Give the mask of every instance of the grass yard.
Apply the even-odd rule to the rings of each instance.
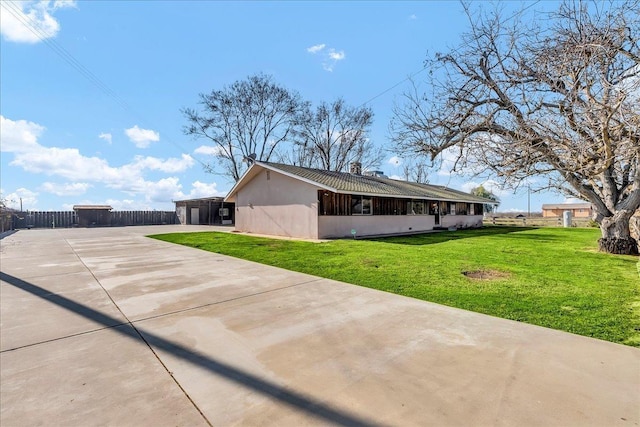
[[[609,255],[597,252],[598,229],[487,227],[482,229],[367,240],[338,240],[322,243],[269,239],[229,233],[206,232],[156,235],[151,237],[279,267],[500,317],[529,323],[632,346],[640,346],[640,267],[637,257]],[[482,271],[480,279],[467,277],[464,273]]]

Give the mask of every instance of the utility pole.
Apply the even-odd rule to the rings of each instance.
[[[531,189],[529,184],[528,189],[528,213],[527,217],[529,218],[531,213],[530,204],[530,197]]]
[[[20,211],[22,212],[23,210],[22,197],[20,197]]]

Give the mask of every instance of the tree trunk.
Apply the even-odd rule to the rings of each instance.
[[[599,246],[599,250],[605,252],[613,254],[632,255],[638,255],[638,242],[630,236],[630,219],[633,211],[619,210],[613,216],[602,218],[600,225],[602,236],[598,241]]]

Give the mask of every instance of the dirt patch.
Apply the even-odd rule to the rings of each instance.
[[[505,278],[511,275],[508,273],[495,270],[474,270],[472,271],[463,271],[462,274],[469,278],[477,280],[495,280]]]

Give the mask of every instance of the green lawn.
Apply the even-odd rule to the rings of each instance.
[[[151,237],[266,264],[492,315],[634,346],[640,346],[640,268],[637,257],[607,255],[596,251],[599,229],[587,229],[487,227],[483,229],[367,240],[338,240],[322,243],[269,239],[229,233],[206,232],[156,235]],[[466,278],[463,271],[492,270],[503,274],[488,280]]]

